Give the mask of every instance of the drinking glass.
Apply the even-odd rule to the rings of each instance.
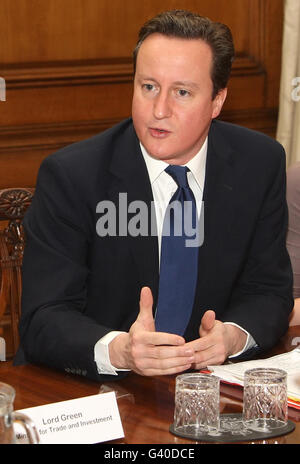
[[[13,412],[13,404],[15,396],[15,391],[13,387],[7,384],[0,382],[0,444],[15,444],[16,440],[14,428],[14,422],[18,422],[22,424],[26,431],[27,436],[30,444],[35,444],[39,443],[39,437],[35,427],[33,423],[30,418],[23,414],[17,412]]]
[[[182,434],[196,437],[203,434],[218,432],[219,428],[220,416],[220,382],[219,378],[212,375],[196,373],[189,373],[177,376],[176,381],[174,418],[174,432],[178,434]]]
[[[284,370],[272,368],[254,368],[246,371],[244,375],[243,419],[243,423],[248,429],[260,432],[269,432],[286,426],[288,419],[287,388],[287,374]]]

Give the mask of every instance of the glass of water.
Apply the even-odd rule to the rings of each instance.
[[[248,429],[260,432],[270,432],[283,427],[287,425],[288,417],[287,388],[287,374],[284,370],[272,368],[254,368],[246,371],[244,375],[243,421],[244,425]]]
[[[217,433],[219,429],[220,419],[220,382],[219,378],[209,374],[191,373],[180,375],[176,377],[175,403],[174,420],[174,432],[177,433],[196,437],[208,433]]]

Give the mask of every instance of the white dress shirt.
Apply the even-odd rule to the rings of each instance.
[[[174,179],[164,171],[168,165],[166,162],[155,159],[148,154],[144,147],[140,144],[142,153],[146,164],[152,189],[155,208],[158,238],[159,260],[160,260],[161,243],[163,222],[166,210],[170,200],[178,187]],[[202,205],[202,201],[204,186],[208,139],[206,139],[200,150],[186,165],[189,169],[187,176],[189,185],[195,197],[198,217],[200,217]],[[126,370],[128,369],[116,369],[110,364],[108,346],[112,339],[122,332],[116,331],[112,331],[99,340],[95,346],[95,360],[99,374],[106,374],[117,375],[117,371]],[[247,334],[247,340],[243,350],[230,357],[237,356],[256,344],[251,335],[238,325],[231,323],[233,325],[237,326]],[[225,323],[230,325],[230,322]]]

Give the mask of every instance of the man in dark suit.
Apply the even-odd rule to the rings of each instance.
[[[210,364],[222,363],[230,356],[247,356],[273,346],[288,327],[288,316],[293,306],[291,268],[285,245],[287,214],[285,198],[285,160],[283,148],[269,137],[237,126],[216,121],[226,97],[226,88],[234,52],[231,35],[227,27],[190,13],[178,11],[164,13],[149,21],[141,30],[135,53],[135,73],[132,118],[93,138],[65,148],[45,159],[40,169],[34,201],[25,218],[27,241],[24,258],[22,316],[20,325],[21,343],[16,361],[40,363],[96,379],[115,378],[130,370],[146,375],[174,374],[190,368],[198,369]],[[159,305],[162,253],[162,227],[166,204],[179,186],[165,170],[168,165],[187,167],[188,188],[193,192],[199,217],[204,217],[204,240],[197,252],[198,268],[195,275],[196,283],[191,315],[182,334],[156,330],[156,309]],[[134,234],[130,224],[138,231],[136,205],[145,205],[147,227]],[[171,282],[169,295],[177,291],[177,282]],[[193,272],[186,268],[178,271],[192,277]],[[156,234],[151,233],[154,222]],[[128,227],[124,230],[124,216]]]

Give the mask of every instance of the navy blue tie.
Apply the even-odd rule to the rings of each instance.
[[[187,167],[169,165],[165,171],[177,182],[178,188],[169,203],[164,219],[162,237],[159,287],[158,300],[155,322],[156,330],[175,334],[183,335],[190,319],[193,307],[197,278],[199,246],[193,238],[198,222],[195,198],[187,180]]]

